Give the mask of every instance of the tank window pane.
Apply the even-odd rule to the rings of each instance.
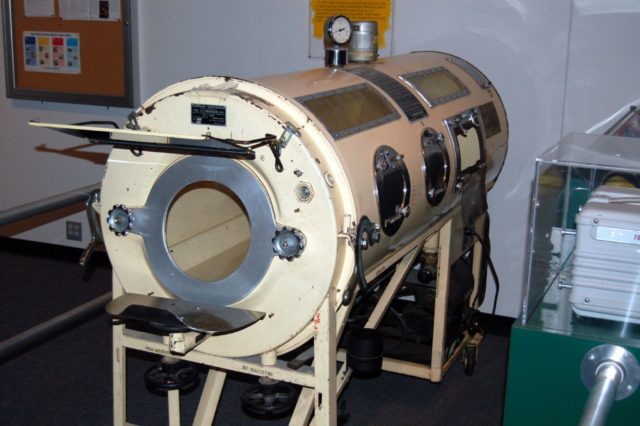
[[[500,133],[501,131],[501,127],[497,112],[495,106],[493,102],[489,102],[480,106],[479,109],[484,127],[485,133],[485,137],[488,139]]]
[[[408,83],[421,94],[431,107],[436,106],[467,95],[470,93],[468,89],[460,79],[444,67],[437,67],[431,69],[405,74],[400,77]]]
[[[399,114],[390,103],[376,90],[368,84],[361,84],[336,90],[297,98],[298,101],[314,114],[332,135],[336,139],[348,136],[399,118]]]

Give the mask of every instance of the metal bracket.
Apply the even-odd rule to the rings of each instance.
[[[91,192],[85,204],[86,206],[86,212],[91,234],[91,240],[79,259],[79,265],[84,270],[89,262],[93,253],[99,246],[103,245],[104,242],[99,219],[99,210],[93,206],[100,203],[100,190],[96,189]]]
[[[479,111],[476,107],[470,110],[463,113],[458,117],[455,120],[452,124],[458,128],[462,135],[466,135],[468,131],[472,128],[479,128],[480,126],[478,117]]]
[[[170,352],[181,355],[184,355],[197,346],[209,337],[206,333],[189,332],[184,333],[169,333],[169,348]]]
[[[141,130],[141,128],[137,119],[137,111],[132,111],[127,117],[127,122],[125,126],[127,129],[136,130]]]
[[[338,234],[338,238],[346,239],[349,245],[353,245],[355,241],[356,237],[356,225],[353,221],[351,215],[347,214],[343,217],[342,229]]]
[[[284,127],[284,132],[279,136],[278,142],[281,148],[286,148],[290,140],[294,135],[300,138],[301,134],[299,131],[294,125],[289,122],[287,122]]]

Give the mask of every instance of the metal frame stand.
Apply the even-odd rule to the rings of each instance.
[[[257,356],[241,358],[220,357],[200,352],[197,347],[182,355],[169,352],[169,338],[127,329],[122,325],[115,325],[113,331],[114,403],[114,425],[126,425],[126,349],[133,349],[181,359],[210,366],[193,425],[212,425],[226,377],[226,371],[234,371],[289,382],[303,387],[290,421],[290,425],[337,425],[337,399],[351,376],[351,372],[346,363],[346,354],[337,347],[338,339],[345,327],[350,307],[344,307],[336,312],[334,308],[336,301],[335,290],[331,290],[324,300],[314,319],[315,328],[314,341],[314,361],[312,366],[303,366],[296,370],[289,368],[284,361],[276,359],[263,363],[268,357]],[[454,260],[451,255],[454,218],[451,214],[442,220],[438,231],[419,237],[411,244],[398,251],[392,262],[397,263],[395,271],[368,320],[365,327],[374,328],[378,326],[418,255],[426,243],[437,246],[439,254],[431,366],[387,358],[383,360],[382,370],[418,377],[435,382],[441,381],[445,372],[451,367],[465,345],[471,343],[478,344],[483,337],[466,335],[455,351],[448,356],[445,352],[445,333],[450,267]],[[168,398],[170,426],[180,425],[178,391],[171,391]],[[480,262],[474,261],[474,294],[477,290]],[[121,286],[114,274],[114,299],[122,293]],[[481,249],[477,241],[474,250],[474,259],[480,257]]]

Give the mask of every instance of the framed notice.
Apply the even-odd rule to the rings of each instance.
[[[132,107],[134,102],[132,74],[130,8],[129,0],[1,0],[3,9],[6,88],[8,98],[126,107]]]

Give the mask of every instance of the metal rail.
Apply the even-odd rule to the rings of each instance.
[[[112,299],[112,294],[109,292],[25,331],[0,343],[0,363],[9,359],[63,331],[72,326],[88,320],[104,312],[104,306]],[[95,184],[5,210],[0,211],[0,227],[9,224],[34,217],[42,214],[82,202],[86,202],[94,191],[100,188],[100,184]]]
[[[620,346],[604,344],[593,348],[586,353],[581,364],[581,378],[585,386],[590,390],[589,397],[584,407],[579,426],[605,426],[615,400],[622,400],[632,395],[640,383],[640,365],[633,354]]]
[[[0,226],[2,226],[26,219],[48,212],[86,201],[93,190],[100,189],[100,184],[94,184],[50,197],[30,203],[25,204],[12,208],[6,210],[0,211]]]
[[[86,303],[76,307],[4,341],[0,343],[0,364],[13,357],[63,331],[72,326],[88,320],[104,312],[104,306],[112,299],[112,293],[108,292]]]
[[[617,388],[622,380],[624,375],[620,367],[613,363],[607,363],[599,367],[594,386],[591,390],[583,411],[583,416],[580,422],[580,426],[602,426],[606,425],[608,416],[615,400]]]

